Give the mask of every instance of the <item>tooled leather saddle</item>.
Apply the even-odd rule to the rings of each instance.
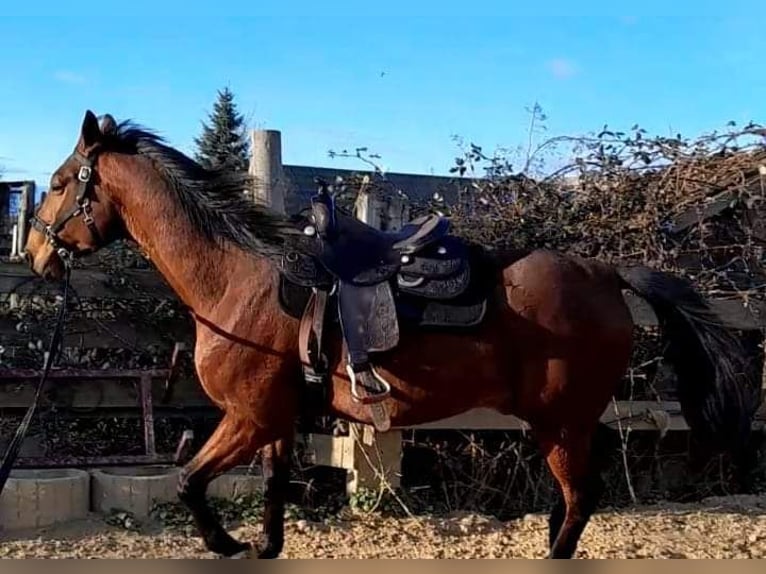
[[[390,429],[390,419],[384,400],[390,396],[391,386],[375,369],[371,355],[392,350],[399,344],[400,329],[412,328],[465,329],[479,325],[485,316],[491,283],[487,280],[481,251],[448,232],[449,220],[436,214],[416,219],[394,232],[381,231],[336,209],[335,200],[326,183],[317,179],[318,193],[311,199],[311,214],[302,236],[288,245],[280,261],[279,297],[282,310],[300,320],[299,350],[307,387],[320,392],[320,402],[326,405],[331,361],[324,351],[325,331],[338,325],[342,334],[352,397],[369,408],[373,425],[381,432]]]

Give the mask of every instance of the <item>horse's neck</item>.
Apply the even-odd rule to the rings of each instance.
[[[233,289],[239,290],[244,277],[262,276],[263,267],[269,265],[264,259],[247,255],[232,247],[221,248],[202,237],[193,227],[184,214],[180,205],[169,199],[172,195],[148,189],[144,191],[127,194],[117,200],[127,231],[149,256],[158,270],[183,302],[195,312],[212,318],[225,295]],[[257,297],[256,289],[269,289],[262,281],[253,281],[249,286]]]

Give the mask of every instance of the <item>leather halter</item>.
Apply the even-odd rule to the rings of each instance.
[[[91,198],[93,166],[95,155],[87,157],[75,150],[70,157],[76,159],[80,165],[77,176],[78,186],[74,205],[58,217],[54,223],[49,224],[40,219],[36,212],[31,218],[31,226],[46,236],[47,240],[66,264],[70,263],[75,257],[86,254],[84,250],[79,250],[69,244],[58,235],[71,219],[81,215],[93,238],[96,245],[101,244],[101,237],[92,214]]]

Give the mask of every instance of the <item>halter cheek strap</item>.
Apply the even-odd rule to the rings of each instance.
[[[101,237],[92,214],[92,208],[90,194],[92,187],[93,164],[95,157],[87,157],[75,150],[71,155],[80,165],[77,176],[78,182],[77,192],[73,206],[59,216],[54,223],[49,224],[40,219],[36,213],[31,218],[31,225],[37,230],[45,235],[47,240],[56,250],[59,256],[67,263],[78,256],[84,254],[84,251],[79,250],[62,239],[59,234],[65,227],[71,219],[81,216],[92,236],[96,245],[102,244]]]

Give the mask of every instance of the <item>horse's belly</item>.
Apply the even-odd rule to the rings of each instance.
[[[370,355],[375,370],[392,386],[391,395],[386,402],[394,426],[415,424],[448,417],[481,406],[498,406],[508,401],[510,396],[509,341],[488,337],[486,329],[468,334],[418,333],[403,336],[397,348],[381,356]],[[350,384],[344,361],[336,370],[333,382],[333,409],[341,416],[362,422],[369,422],[367,408],[351,399]]]

